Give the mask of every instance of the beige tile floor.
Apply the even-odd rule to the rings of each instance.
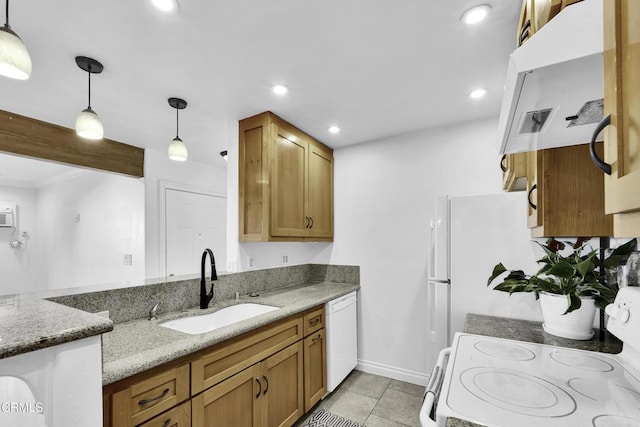
[[[335,391],[325,398],[309,413],[322,408],[333,413],[365,425],[369,427],[420,427],[418,416],[424,391],[424,387],[354,370]],[[307,417],[303,417],[295,426],[301,426]]]

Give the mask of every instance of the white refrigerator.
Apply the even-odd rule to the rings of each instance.
[[[492,290],[486,282],[496,264],[501,262],[509,269],[521,269],[530,273],[537,271],[536,257],[541,255],[534,246],[527,224],[526,192],[508,193],[453,197],[444,196],[436,198],[436,212],[430,223],[430,233],[427,286],[428,310],[428,344],[429,366],[433,366],[439,351],[450,345],[453,335],[464,330],[465,317],[467,313],[473,313],[541,321],[542,314],[533,294],[514,294],[510,296],[506,293]]]

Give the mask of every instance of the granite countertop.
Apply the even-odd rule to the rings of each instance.
[[[587,340],[574,340],[554,336],[545,332],[539,322],[475,314],[466,314],[465,323],[465,333],[496,337],[576,349],[609,353],[619,353],[622,349],[622,342],[607,331],[596,329],[593,339]],[[485,427],[482,425],[454,418],[447,418],[446,427]]]
[[[103,385],[107,385],[197,351],[265,325],[303,311],[359,289],[359,285],[339,283],[321,282],[293,286],[272,291],[263,292],[257,297],[241,296],[239,301],[231,300],[217,302],[204,311],[197,308],[164,314],[152,321],[142,319],[114,325],[113,331],[103,334]],[[276,306],[282,308],[207,333],[195,335],[187,334],[159,326],[161,322],[187,316],[207,314],[231,305],[249,302]]]
[[[45,300],[30,296],[15,295],[0,296],[0,359],[9,357],[109,332],[113,329],[113,322],[106,318]]]
[[[549,334],[544,331],[540,322],[475,314],[467,314],[465,321],[465,333],[489,336],[563,347],[608,353],[619,353],[622,349],[622,342],[606,330],[596,329],[593,339],[587,340],[575,340],[559,337]]]

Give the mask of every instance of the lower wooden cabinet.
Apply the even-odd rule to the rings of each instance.
[[[140,427],[191,427],[191,401],[187,401],[182,404],[168,411],[157,416],[151,420],[139,426]]]
[[[183,358],[104,387],[103,391],[104,427],[246,427],[252,426],[271,427],[290,427],[326,394],[326,348],[324,322],[324,306],[319,306],[213,346]]]
[[[305,396],[305,412],[310,410],[313,406],[323,398],[327,391],[326,358],[326,338],[325,329],[321,329],[304,339],[304,374]]]
[[[159,371],[153,370],[149,373],[143,373],[137,381],[113,393],[112,398],[111,422],[114,427],[131,427],[136,426],[188,399],[190,395],[189,390],[189,364],[184,364],[177,367]]]
[[[220,427],[235,426],[239,427],[262,426],[285,427],[290,426],[304,414],[303,387],[303,342],[298,342],[275,354],[264,361],[254,365],[196,396],[192,399],[193,425],[200,427]]]
[[[258,401],[261,395],[261,387],[259,383],[259,366],[254,365],[196,396],[192,398],[192,418],[193,426],[202,427],[224,427],[228,426],[247,427],[258,426],[261,422],[261,409]]]

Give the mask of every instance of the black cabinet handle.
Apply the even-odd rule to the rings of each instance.
[[[529,37],[529,30],[531,26],[531,22],[532,21],[528,20],[527,21],[522,28],[519,40],[519,45],[522,45],[523,41]]]
[[[534,184],[529,190],[527,195],[527,199],[530,207],[535,210],[537,209],[537,205],[532,202],[531,199],[531,195],[534,190],[537,189],[537,184]]]
[[[321,334],[319,334],[313,338],[312,341],[313,342],[315,342],[321,339]]]
[[[267,391],[268,391],[269,385],[267,377],[263,375],[263,379],[264,379],[266,386],[265,384],[265,388],[263,394],[264,395],[266,395]]]
[[[313,326],[317,325],[320,321],[321,320],[320,317],[315,317],[309,321],[309,325],[312,326]]]
[[[164,423],[162,427],[169,427],[170,423],[171,423],[171,419],[169,419],[171,418],[167,419]]]
[[[157,397],[149,399],[144,399],[139,401],[138,404],[138,405],[142,406],[155,401],[161,399],[167,395],[169,391],[169,388],[165,388],[161,395],[160,395]]]
[[[310,228],[310,217],[306,216],[305,217],[306,224],[305,227],[306,229]]]
[[[311,220],[310,227],[309,226],[310,230],[312,227],[313,229],[314,221],[312,217],[310,217],[310,222]]]
[[[611,165],[605,162],[599,158],[595,150],[596,139],[602,130],[611,124],[611,115],[609,114],[600,122],[594,131],[592,138],[590,142],[590,155],[593,162],[601,171],[608,175],[611,175]]]
[[[503,155],[500,162],[500,170],[501,168],[502,172],[506,172],[507,170],[505,163],[504,163],[508,155],[504,154]]]
[[[262,391],[262,386],[260,381],[258,377],[255,378],[255,379],[259,387],[259,389],[256,395],[256,398],[260,398],[259,397]]]

